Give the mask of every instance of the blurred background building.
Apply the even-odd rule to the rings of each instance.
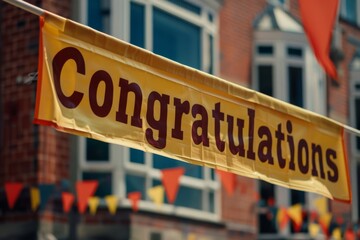
[[[224,239],[310,239],[309,228],[311,221],[317,221],[312,214],[318,208],[313,204],[319,195],[286,189],[260,181],[238,176],[235,194],[228,195],[214,170],[177,161],[153,154],[58,132],[51,128],[32,124],[37,84],[28,75],[37,71],[39,21],[38,17],[0,1],[1,36],[0,41],[0,148],[0,239],[139,239],[143,240],[188,239],[215,240]],[[340,77],[337,82],[329,78],[318,64],[306,39],[299,14],[298,0],[61,0],[28,0],[33,4],[60,15],[74,20],[143,48],[181,63],[329,117],[360,129],[360,36],[360,0],[341,0],[338,20],[334,29],[330,55],[337,68]],[[328,200],[328,209],[332,215],[329,232],[339,226],[343,235],[357,233],[360,211],[358,198],[360,177],[358,163],[360,159],[360,141],[347,134],[346,139],[352,183],[353,199],[352,205]],[[69,214],[62,211],[61,191],[75,192],[75,183],[79,180],[98,180],[99,186],[95,194],[101,199],[97,213],[93,215],[88,212],[79,215],[75,205]],[[160,184],[160,170],[179,166],[185,167],[186,171],[180,182],[180,187],[175,204],[169,204],[166,200],[160,209],[150,200],[146,190]],[[44,207],[35,211],[31,210],[30,188],[41,184],[55,184],[55,189]],[[296,229],[290,221],[281,227],[276,220],[277,212],[280,207],[287,208],[301,203],[303,222],[300,229]],[[3,185],[8,182],[22,182],[24,187],[13,209],[9,209]],[[110,214],[103,199],[107,195],[116,195],[119,199],[116,215]],[[126,194],[139,190],[142,194],[138,212],[133,211]],[[325,233],[320,230],[317,236],[324,237]]]

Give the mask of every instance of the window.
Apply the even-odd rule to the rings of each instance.
[[[268,3],[275,6],[280,6],[287,9],[289,6],[289,0],[268,0]]]
[[[358,18],[357,14],[358,12],[357,8],[359,7],[359,3],[358,0],[342,0],[341,3],[340,15],[344,20],[349,21],[349,22],[354,24],[358,24]]]
[[[198,2],[183,0],[169,0],[165,1],[151,0],[126,0],[122,1],[114,0],[81,0],[81,18],[83,22],[96,29],[119,37],[133,44],[183,64],[212,74],[216,73],[217,58],[215,59],[217,30],[217,11],[209,6]],[[141,207],[148,210],[157,209],[147,195],[147,189],[161,184],[161,170],[180,166],[185,168],[185,172],[181,180],[178,195],[174,204],[170,205],[165,196],[164,212],[200,218],[219,220],[219,196],[218,191],[220,184],[215,179],[214,171],[210,169],[130,148],[105,143],[90,139],[79,138],[80,145],[79,154],[80,159],[79,178],[86,179],[95,179],[99,181],[98,197],[110,194],[116,194],[124,200],[128,193],[139,190],[142,194]],[[119,204],[130,205],[129,201],[125,200]],[[174,205],[177,210],[173,210]]]
[[[326,102],[325,76],[308,46],[306,38],[303,32],[288,31],[275,29],[271,31],[262,31],[260,27],[259,30],[255,31],[253,62],[253,88],[265,94],[287,102],[296,106],[308,109],[321,114],[325,114]],[[259,180],[258,187],[263,206],[259,208],[259,232],[264,239],[278,239],[283,238],[290,233],[295,233],[295,230],[290,223],[286,229],[279,230],[269,216],[273,208],[271,206],[274,202],[276,206],[288,207],[300,202],[305,210],[311,206],[311,201],[307,200],[314,198],[315,194],[292,190],[278,186],[273,185]],[[304,227],[299,232],[308,232],[307,225],[303,224]],[[309,221],[305,215],[304,222]]]

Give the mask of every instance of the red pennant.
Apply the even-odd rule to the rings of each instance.
[[[64,192],[62,193],[62,197],[63,211],[66,213],[68,213],[70,210],[74,201],[74,195],[70,193],[66,192]]]
[[[130,192],[132,193],[128,193],[128,198],[131,200],[132,204],[132,208],[134,212],[137,212],[138,210],[138,203],[141,198],[142,195],[141,192]]]
[[[7,182],[9,183],[5,183],[5,190],[9,207],[11,209],[13,209],[16,202],[23,188],[23,184],[21,183],[11,182]]]
[[[88,203],[88,199],[95,193],[96,189],[98,186],[98,181],[94,180],[89,180],[91,181],[78,181],[76,184],[76,188],[78,204],[78,210],[80,213],[84,213],[86,209]]]
[[[310,214],[310,220],[311,222],[315,222],[318,218],[318,215],[316,211],[311,211]]]
[[[235,191],[237,183],[237,180],[236,175],[230,172],[223,171],[218,169],[216,169],[216,172],[220,177],[222,184],[224,187],[226,191],[229,196],[232,196]]]
[[[345,231],[344,238],[344,239],[349,240],[355,240],[355,235],[353,231],[354,230],[348,229]]]
[[[169,203],[173,203],[175,200],[178,192],[179,186],[179,181],[180,177],[184,174],[185,170],[183,167],[176,167],[178,168],[166,169],[162,170],[162,181],[166,194]]]
[[[275,204],[275,199],[271,197],[272,198],[268,198],[267,201],[267,205],[271,207],[273,207]]]
[[[340,216],[336,218],[336,222],[338,225],[342,225],[344,222],[344,218]]]
[[[299,233],[301,231],[302,225],[300,224],[298,224],[293,221],[292,222],[294,230],[295,233]]]
[[[337,10],[339,4],[339,0],[318,0],[314,1],[304,0],[299,0],[300,10],[301,15],[304,29],[308,38],[314,53],[317,59],[324,69],[332,78],[337,80],[337,74],[336,69],[333,63],[329,57],[330,44],[331,40],[334,23],[336,18]]]

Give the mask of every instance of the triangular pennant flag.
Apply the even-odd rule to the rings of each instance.
[[[309,233],[312,238],[315,238],[318,234],[320,230],[320,228],[319,224],[313,223],[309,223],[309,228],[308,226]]]
[[[89,210],[92,215],[95,215],[100,202],[100,198],[98,197],[90,197],[88,200]]]
[[[318,217],[318,213],[315,211],[310,211],[310,220],[311,222],[315,222],[316,221]]]
[[[72,206],[75,198],[73,194],[68,192],[62,192],[62,199],[63,211],[66,213],[70,212]]]
[[[105,197],[105,201],[107,205],[109,212],[114,215],[116,213],[118,202],[118,197],[114,195],[109,195]]]
[[[44,209],[47,203],[49,198],[52,194],[55,186],[54,184],[41,184],[39,185],[40,197],[40,209]]]
[[[341,229],[338,227],[334,229],[332,233],[332,239],[337,240],[341,240]]]
[[[31,203],[31,207],[32,211],[36,211],[36,210],[40,204],[40,192],[38,188],[36,187],[31,187],[30,190]]]
[[[314,205],[316,208],[319,214],[320,215],[324,214],[328,212],[328,200],[324,197],[320,197],[314,200]]]
[[[86,209],[88,202],[89,197],[90,197],[94,194],[96,190],[98,185],[98,181],[94,180],[89,180],[85,181],[78,181],[76,184],[76,190],[78,202],[78,210],[80,213],[84,213],[86,210]]]
[[[287,210],[288,215],[292,221],[293,221],[295,230],[298,231],[301,229],[303,221],[302,212],[302,205],[300,204],[296,204],[292,206]]]
[[[185,170],[183,167],[176,167],[178,168],[164,169],[162,171],[162,181],[166,194],[169,203],[173,203],[175,201],[178,191],[179,187],[179,183],[180,177],[184,174]]]
[[[353,230],[349,229],[348,228],[345,232],[344,237],[344,239],[349,240],[355,240],[355,234]]]
[[[127,197],[131,200],[132,204],[132,207],[133,211],[136,211],[134,212],[138,211],[138,203],[141,198],[141,192],[131,192],[130,194],[129,192]]]
[[[327,236],[329,236],[330,232],[329,234],[329,226],[332,218],[332,214],[330,213],[324,213],[326,214],[322,214],[319,218],[319,223],[322,229],[324,234]]]
[[[219,176],[223,187],[224,187],[226,191],[229,196],[232,196],[235,191],[237,183],[237,179],[236,175],[230,172],[223,171],[218,169],[216,169],[216,172]]]
[[[18,198],[23,188],[23,184],[22,183],[12,182],[8,182],[6,183],[5,184],[5,189],[8,205],[10,209],[13,209]]]
[[[196,235],[193,233],[189,233],[187,236],[187,240],[196,240]]]
[[[150,198],[157,206],[157,207],[161,207],[163,203],[164,199],[164,190],[163,186],[159,185],[151,188],[147,190],[147,193]]]
[[[287,213],[287,210],[284,208],[279,208],[277,214],[276,218],[277,222],[277,225],[280,230],[283,230],[287,225],[289,221],[289,217]]]
[[[334,65],[329,56],[330,50],[330,46],[333,29],[336,18],[337,13],[337,9],[339,5],[339,0],[320,0],[312,1],[300,0],[299,3],[301,16],[304,29],[309,40],[310,44],[317,59],[324,69],[332,78],[337,80],[337,74],[336,69]]]

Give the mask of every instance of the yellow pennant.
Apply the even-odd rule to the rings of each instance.
[[[163,205],[164,197],[164,187],[161,185],[150,188],[150,189],[147,190],[147,193],[150,198],[157,206],[157,207],[161,207]]]
[[[302,205],[300,204],[296,204],[288,208],[287,212],[290,218],[298,225],[302,225],[303,220],[302,213]]]
[[[40,192],[38,188],[36,187],[31,187],[30,191],[31,199],[31,205],[32,211],[36,211],[36,210],[40,204]]]
[[[327,199],[324,197],[320,197],[314,200],[314,204],[319,214],[320,215],[324,214],[328,212],[328,199]]]
[[[91,214],[94,215],[96,214],[97,209],[100,202],[100,198],[98,197],[90,197],[88,201],[89,209]]]
[[[341,229],[338,227],[334,229],[332,233],[332,238],[335,240],[341,240]]]
[[[319,224],[311,223],[309,223],[309,233],[311,237],[315,238],[318,234],[320,230],[320,228]]]
[[[117,209],[118,201],[118,197],[114,195],[109,195],[105,197],[105,200],[108,207],[108,209],[111,214],[115,214]]]
[[[321,215],[320,214],[319,221],[320,223],[328,229],[332,218],[332,214],[328,212],[326,213],[325,213]]]

